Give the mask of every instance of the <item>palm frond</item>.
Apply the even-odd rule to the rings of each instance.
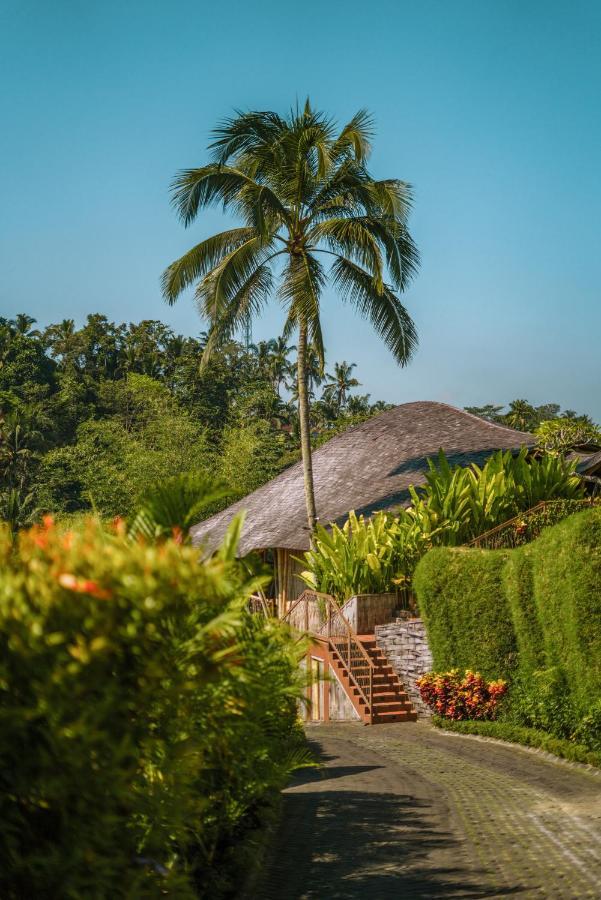
[[[216,163],[223,165],[233,157],[244,155],[249,156],[271,150],[280,139],[287,126],[285,121],[276,112],[266,111],[253,111],[245,112],[237,111],[235,116],[226,119],[215,128],[213,132],[214,139],[209,146],[209,150],[213,151],[213,156]]]
[[[323,240],[332,250],[355,260],[362,266],[370,271],[378,285],[382,286],[383,278],[383,263],[380,245],[374,234],[374,229],[367,224],[366,217],[355,217],[351,218],[333,218],[316,224],[308,234],[308,242],[317,244]]]
[[[222,203],[224,207],[240,205],[243,211],[248,208],[248,197],[260,194],[261,207],[281,221],[288,221],[288,212],[276,195],[266,186],[258,183],[242,171],[217,164],[211,164],[200,168],[184,170],[177,175],[172,185],[172,202],[184,224],[188,226],[196,217],[200,209],[216,203]]]
[[[198,522],[203,508],[228,494],[227,485],[201,475],[181,474],[172,477],[155,486],[147,493],[139,510],[131,525],[128,534],[132,540],[140,539],[153,540],[178,534],[185,540],[191,527]]]
[[[334,283],[344,299],[352,304],[364,318],[368,318],[377,332],[391,351],[399,364],[405,366],[410,360],[417,346],[417,336],[414,324],[405,308],[392,290],[385,286],[379,291],[372,276],[350,260],[338,256],[332,266]]]
[[[338,161],[343,156],[352,151],[354,159],[357,163],[362,163],[368,158],[371,151],[371,141],[374,132],[373,125],[373,119],[367,110],[361,108],[343,128],[332,147],[331,156],[334,161]]]
[[[169,304],[173,304],[182,291],[214,268],[226,255],[252,238],[257,237],[256,230],[252,227],[234,228],[214,235],[198,244],[180,258],[171,263],[162,275],[162,289],[163,295]]]
[[[320,320],[320,298],[326,279],[323,267],[310,252],[291,256],[283,276],[279,291],[280,300],[288,311],[286,333],[288,333],[303,320],[308,323],[311,342],[317,352],[322,368],[324,361],[324,348]]]
[[[263,306],[268,300],[273,288],[273,274],[267,261],[253,270],[220,313],[213,320],[204,349],[201,364],[201,370],[206,367],[215,349],[231,338],[236,331],[248,316],[258,316]],[[206,300],[202,297],[202,284],[197,292],[200,308],[205,306]]]

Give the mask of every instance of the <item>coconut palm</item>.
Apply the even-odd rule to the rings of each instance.
[[[290,367],[289,355],[296,350],[296,346],[290,346],[284,337],[280,337],[272,340],[272,352],[270,364],[270,371],[274,388],[279,398],[281,388],[286,382],[286,378],[290,373]]]
[[[538,425],[536,411],[532,405],[526,399],[518,399],[513,401],[509,404],[510,410],[505,416],[505,421],[513,428],[526,432],[536,427],[537,423]]]
[[[360,386],[360,382],[356,378],[352,376],[352,370],[357,367],[355,363],[348,364],[345,360],[341,363],[335,363],[334,368],[334,375],[327,374],[326,379],[327,383],[323,392],[325,398],[334,400],[339,410],[346,405],[348,397],[349,391],[354,387]]]
[[[238,329],[249,315],[258,315],[274,292],[285,310],[284,337],[297,333],[297,359],[298,401],[308,523],[312,532],[316,521],[309,424],[309,402],[306,367],[308,345],[315,347],[323,370],[324,349],[321,322],[321,301],[328,278],[341,297],[370,321],[402,366],[407,364],[417,343],[414,324],[399,298],[418,268],[418,253],[406,226],[412,197],[409,184],[395,179],[375,180],[366,169],[372,132],[371,119],[365,111],[360,111],[338,132],[332,120],[307,104],[283,117],[274,112],[244,112],[222,123],[214,132],[211,163],[177,174],[172,188],[172,201],[184,225],[190,226],[201,209],[218,203],[242,220],[239,226],[204,239],[164,271],[163,290],[166,301],[173,304],[186,287],[196,283],[196,299],[202,315],[210,322],[210,335],[203,358]]]

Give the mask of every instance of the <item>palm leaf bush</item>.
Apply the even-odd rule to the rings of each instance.
[[[300,576],[311,589],[334,595],[341,603],[354,594],[387,592],[409,583],[416,564],[426,551],[436,545],[455,546],[463,544],[544,500],[579,500],[584,494],[582,483],[575,473],[575,464],[557,456],[528,457],[525,449],[515,456],[510,451],[493,453],[482,467],[473,464],[468,467],[451,466],[441,449],[436,462],[429,460],[425,484],[417,489],[410,487],[412,505],[393,514],[378,512],[370,521],[351,512],[345,525],[317,526],[312,548],[304,556],[305,569]],[[562,510],[563,516],[570,511],[569,506]]]

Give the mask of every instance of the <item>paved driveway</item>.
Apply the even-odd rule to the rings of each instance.
[[[523,897],[544,898],[601,898],[601,776],[554,762],[524,750],[440,732],[422,723],[370,726],[345,723],[307,726],[308,737],[325,764],[322,770],[300,772],[285,793],[283,818],[262,885],[257,889],[256,900],[299,900],[439,898]]]

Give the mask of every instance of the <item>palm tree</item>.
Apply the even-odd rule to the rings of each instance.
[[[325,380],[329,382],[324,389],[323,393],[326,398],[334,400],[339,410],[346,405],[348,394],[351,388],[360,386],[360,382],[356,378],[352,376],[352,370],[357,367],[355,363],[348,364],[345,360],[341,363],[335,363],[334,368],[334,375],[327,374]]]
[[[32,329],[32,327],[37,321],[36,319],[24,313],[19,313],[11,322],[16,334],[28,337],[40,337],[40,332],[36,329]]]
[[[272,351],[270,363],[270,372],[274,388],[279,398],[282,385],[286,383],[286,378],[290,373],[290,362],[288,358],[290,354],[296,350],[296,346],[290,346],[284,337],[280,337],[272,340]]]
[[[532,405],[525,399],[518,399],[510,402],[509,407],[509,411],[505,416],[505,422],[513,428],[526,432],[535,428],[538,423],[537,418],[536,411]]]
[[[418,269],[418,253],[406,226],[412,198],[409,184],[395,179],[375,180],[366,169],[373,127],[369,115],[361,110],[338,133],[334,121],[312,109],[308,101],[303,109],[292,110],[285,118],[274,112],[241,112],[215,129],[211,163],[179,172],[172,187],[172,201],[185,227],[191,225],[202,208],[219,203],[242,220],[240,226],[211,236],[172,263],[163,274],[162,288],[167,302],[174,303],[184,289],[196,283],[196,298],[201,314],[210,322],[210,335],[203,358],[238,329],[249,315],[258,315],[274,292],[285,310],[284,338],[296,331],[300,430],[308,524],[312,533],[316,522],[309,424],[309,402],[306,367],[308,347],[314,345],[323,371],[324,350],[320,306],[328,277],[340,296],[373,324],[401,366],[407,364],[417,344],[415,326],[399,298]]]

